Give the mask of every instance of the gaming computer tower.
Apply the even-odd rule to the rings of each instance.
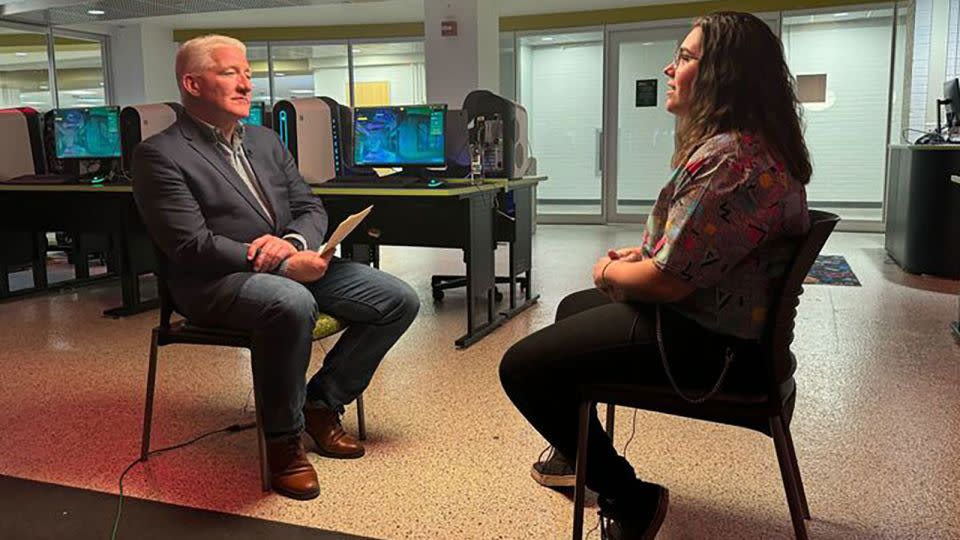
[[[0,161],[0,181],[7,180],[25,175],[43,174],[46,170],[42,148],[40,116],[36,110],[28,107],[17,108],[0,110],[0,132],[11,135],[5,139],[5,146],[2,151],[3,157]]]
[[[519,178],[530,172],[531,160],[529,149],[527,112],[523,106],[487,90],[474,90],[464,98],[463,109],[467,111],[468,119],[474,125],[471,129],[471,141],[479,152],[484,176],[506,178]]]
[[[335,127],[334,118],[339,126],[341,113],[339,107],[333,106],[326,100],[318,98],[308,98],[292,100],[280,100],[273,107],[273,128],[277,133],[282,142],[292,154],[298,165],[300,173],[309,184],[319,184],[336,177],[343,165],[341,135]]]
[[[172,102],[154,104],[136,105],[124,107],[120,114],[122,161],[123,170],[129,173],[131,169],[131,161],[134,149],[139,142],[162,131],[174,123],[183,109],[179,103]]]

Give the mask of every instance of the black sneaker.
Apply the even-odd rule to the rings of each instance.
[[[598,497],[600,522],[601,540],[653,540],[663,523],[666,514],[669,501],[669,490],[661,485],[643,482],[637,495],[628,502],[621,503],[612,501],[603,497]]]
[[[576,480],[574,466],[562,455],[552,447],[548,447],[541,454],[537,462],[532,465],[531,471],[531,475],[536,482],[544,486],[553,488],[560,487],[574,487]],[[543,458],[546,453],[546,459]]]

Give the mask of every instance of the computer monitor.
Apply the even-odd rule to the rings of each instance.
[[[944,84],[943,102],[946,106],[947,113],[946,116],[946,126],[948,130],[960,128],[960,78],[954,78],[950,80],[947,80]]]
[[[410,106],[359,107],[354,110],[354,165],[369,167],[441,167],[445,165],[445,137],[444,132],[446,105],[420,105]]]
[[[240,120],[242,123],[247,125],[264,126],[264,102],[251,102],[249,115],[245,118]]]
[[[57,109],[53,114],[54,128],[55,152],[57,159],[98,159],[119,158],[121,154],[121,139],[119,125],[119,106],[102,106],[98,107]]]

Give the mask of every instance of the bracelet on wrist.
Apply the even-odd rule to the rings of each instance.
[[[612,263],[616,262],[616,259],[611,259],[613,260],[608,261],[601,272],[601,282],[604,288],[606,288],[608,284],[606,278],[605,279],[605,274],[608,268]]]

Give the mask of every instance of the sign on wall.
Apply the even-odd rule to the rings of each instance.
[[[636,81],[636,107],[657,107],[657,79],[644,79]]]

